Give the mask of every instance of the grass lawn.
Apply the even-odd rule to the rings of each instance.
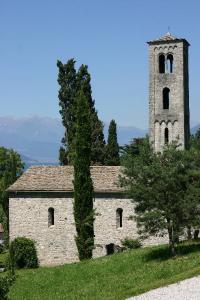
[[[79,300],[83,299],[92,300],[104,300],[111,299],[115,300],[122,299],[171,283],[200,274],[200,242],[195,243],[185,243],[178,246],[179,256],[175,259],[169,258],[168,251],[166,246],[159,246],[133,250],[129,252],[117,254],[89,261],[68,265],[51,268],[46,268],[42,267],[34,270],[21,270],[17,271],[17,277],[16,281],[12,287],[10,293],[11,300],[27,300],[31,299],[36,300],[56,299]]]

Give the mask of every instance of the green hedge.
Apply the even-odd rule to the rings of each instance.
[[[126,238],[122,241],[122,245],[128,249],[136,249],[141,247],[142,245],[139,239],[130,239]]]
[[[10,258],[12,266],[18,268],[34,268],[38,267],[38,262],[37,253],[34,241],[30,239],[23,237],[19,237],[17,238],[11,242],[10,247]]]
[[[11,285],[15,279],[15,277],[14,276],[8,277],[10,276],[2,276],[1,274],[0,279],[0,299],[2,300],[6,300],[8,299],[8,295],[9,289]]]

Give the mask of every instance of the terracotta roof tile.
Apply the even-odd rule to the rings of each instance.
[[[26,171],[15,183],[8,188],[8,191],[12,192],[21,191],[60,191],[73,192],[73,176],[74,170],[72,166],[33,166]],[[120,172],[120,167],[116,166],[91,166],[91,173],[95,192],[119,192],[123,190],[118,186],[118,179]]]

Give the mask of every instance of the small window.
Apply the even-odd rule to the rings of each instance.
[[[48,211],[48,225],[49,227],[53,225],[54,225],[54,208],[49,208]]]
[[[166,146],[169,142],[169,132],[168,128],[165,128],[164,136],[165,135],[164,137],[165,139],[165,144]]]
[[[169,109],[170,94],[170,89],[168,88],[164,88],[163,91],[163,109]]]
[[[117,228],[121,228],[123,224],[122,223],[123,219],[122,221],[123,217],[123,209],[122,208],[118,208],[116,211],[116,226]]]
[[[165,58],[164,54],[161,54],[159,57],[159,73],[165,73]]]
[[[169,73],[173,73],[173,55],[172,54],[168,54],[167,57],[166,65],[167,69],[168,74]]]

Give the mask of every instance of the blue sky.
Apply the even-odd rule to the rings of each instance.
[[[169,26],[172,34],[186,39],[191,43],[190,52],[190,109],[192,122],[200,122],[200,108],[199,77],[200,62],[199,58],[200,48],[200,0],[170,0],[166,1],[158,0],[40,0],[29,1],[24,0],[0,0],[0,116],[10,115],[20,117],[35,115],[55,117],[59,117],[59,111],[57,95],[58,91],[56,62],[58,58],[64,62],[73,57],[77,60],[77,68],[82,63],[87,64],[91,73],[93,94],[100,117],[104,122],[109,122],[113,117],[119,125],[133,126],[148,128],[148,48],[146,41],[162,36],[167,32]]]

